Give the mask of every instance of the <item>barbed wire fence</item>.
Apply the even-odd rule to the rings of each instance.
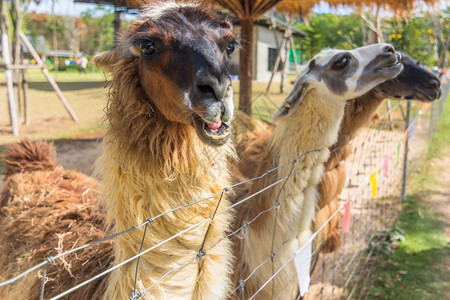
[[[371,125],[363,128],[352,142],[353,154],[345,160],[347,181],[339,199],[339,206],[315,232],[307,243],[313,243],[324,228],[342,215],[343,210],[351,215],[351,225],[348,231],[342,234],[342,247],[331,253],[321,253],[325,240],[320,243],[315,243],[312,250],[313,264],[310,288],[304,299],[364,298],[368,293],[377,269],[377,260],[389,244],[389,230],[398,216],[403,196],[406,177],[404,173],[411,161],[419,161],[434,131],[449,89],[448,82],[443,88],[441,100],[430,104],[398,102],[386,111],[381,112],[379,120]],[[297,158],[289,162],[269,170],[258,176],[224,188],[217,194],[173,209],[152,217],[132,228],[45,259],[39,264],[7,280],[0,283],[0,287],[16,284],[25,277],[33,274],[42,278],[41,293],[35,297],[55,299],[69,297],[72,292],[107,276],[111,272],[131,262],[136,261],[135,285],[128,299],[138,299],[152,294],[152,289],[165,281],[169,281],[172,275],[191,264],[195,263],[224,240],[240,235],[260,217],[272,211],[276,213],[283,208],[283,203],[289,201],[290,195],[281,199],[275,198],[272,206],[258,213],[254,218],[237,225],[234,230],[210,247],[205,249],[203,244],[196,255],[189,258],[163,275],[151,285],[139,290],[137,284],[139,277],[139,262],[141,257],[188,232],[204,224],[208,224],[204,239],[206,239],[213,219],[250,201],[256,196],[276,186],[283,186],[292,177],[305,170],[297,165],[298,160],[307,154],[322,149],[316,149],[307,153],[299,153]],[[98,270],[97,275],[76,284],[71,288],[59,294],[46,296],[47,270],[48,266],[56,261],[90,247],[101,247],[102,243],[137,230],[142,230],[142,242],[136,254],[128,259],[104,270]],[[151,231],[152,225],[164,216],[197,204],[219,197],[215,212],[208,218],[146,249],[142,246]],[[288,175],[277,179],[262,189],[235,202],[224,210],[219,210],[220,202],[237,188],[264,178],[284,168],[288,168]],[[267,264],[273,264],[273,258],[284,245],[282,242],[278,248],[273,247],[270,255],[251,271],[245,279],[241,277],[230,293],[230,297],[245,299],[246,282],[262,267]],[[277,106],[268,96],[258,95],[257,100],[263,103],[256,112],[263,119],[267,120]],[[272,275],[249,299],[258,298],[259,293],[265,288],[269,288],[273,279],[288,266],[294,262],[295,255],[285,260],[279,269],[272,268]],[[297,274],[292,274],[292,280],[285,285],[297,281]],[[272,299],[277,299],[277,295],[272,295]],[[415,169],[414,163],[409,169]]]

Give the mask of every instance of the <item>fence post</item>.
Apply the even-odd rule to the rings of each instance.
[[[409,132],[408,130],[410,121],[411,111],[411,100],[408,100],[407,103],[406,119],[405,130],[406,137],[404,153],[403,166],[403,173],[402,186],[401,201],[402,203],[406,201],[406,189],[407,177],[408,157],[409,137]]]

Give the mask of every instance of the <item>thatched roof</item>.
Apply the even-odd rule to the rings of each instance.
[[[328,3],[331,7],[345,6],[359,9],[364,6],[369,7],[378,6],[382,6],[395,13],[406,13],[412,10],[417,2],[417,0],[200,0],[214,4],[218,4],[234,13],[240,19],[251,17],[251,18],[256,19],[275,5],[278,11],[283,12],[291,13],[295,15],[299,15],[305,12],[309,12],[313,6],[323,2]],[[85,3],[112,4],[111,5],[126,7],[130,9],[138,9],[147,3],[155,2],[157,0],[74,0],[74,2]],[[419,0],[422,2],[430,5],[435,4],[439,0]],[[179,0],[183,2],[188,0]]]
[[[327,3],[333,7],[343,6],[352,7],[359,10],[364,6],[369,7],[379,6],[391,11],[397,14],[402,14],[410,12],[415,6],[418,1],[416,0],[282,0],[276,7],[278,11],[283,12],[291,13],[297,15],[310,11],[314,5],[316,5],[322,2]],[[435,4],[439,0],[421,0],[421,2],[431,5]]]
[[[250,18],[255,20],[267,11],[283,0],[221,0],[211,0],[208,2],[217,3],[233,12],[239,19],[243,19]]]
[[[88,3],[101,4],[105,4],[112,5],[120,7],[126,7],[130,9],[138,9],[144,4],[149,2],[151,1],[141,0],[74,0],[75,3]]]

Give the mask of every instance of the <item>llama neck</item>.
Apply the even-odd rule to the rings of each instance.
[[[314,93],[310,92],[305,98],[293,114],[279,121],[274,131],[272,140],[270,144],[274,152],[280,152],[279,163],[286,163],[306,152],[330,146],[336,140],[339,127],[344,113],[345,103],[338,100],[332,101],[328,100],[327,102],[317,97]]]
[[[359,129],[367,123],[368,123],[373,115],[383,102],[385,98],[378,93],[373,90],[357,98],[348,101],[346,106],[344,115],[341,126],[339,132],[340,142],[342,138],[344,144],[346,144],[349,140],[353,139]],[[339,144],[335,144],[338,146],[343,146]]]
[[[108,223],[114,223],[118,231],[126,229],[141,223],[150,218],[177,207],[215,194],[228,185],[227,159],[232,153],[232,148],[230,144],[225,145],[221,148],[213,148],[202,143],[196,135],[194,129],[179,123],[169,122],[154,136],[147,134],[140,144],[129,144],[126,139],[113,140],[114,136],[107,134],[104,139],[104,151],[98,164],[102,166],[101,174],[106,195],[104,199]],[[117,214],[129,214],[134,217],[118,217]],[[205,211],[199,215],[211,216]]]
[[[296,163],[287,165],[255,182],[250,192],[254,193],[271,184],[289,176],[287,180],[282,182],[260,194],[246,204],[248,209],[243,211],[244,219],[253,221],[247,228],[248,232],[243,245],[243,258],[247,265],[244,271],[246,277],[270,256],[272,251],[276,252],[274,263],[276,270],[299,249],[310,236],[310,226],[314,217],[316,200],[316,187],[320,180],[323,172],[323,164],[329,156],[328,148],[335,142],[344,111],[345,102],[329,101],[325,102],[310,92],[303,100],[295,112],[279,121],[266,150],[259,171],[261,173],[297,159]],[[269,264],[263,266],[258,274],[261,278],[251,278],[248,283],[249,290],[258,289],[258,282],[264,282],[273,274]],[[283,273],[282,277],[275,278],[276,293],[278,287],[284,286],[294,270],[291,264]],[[270,209],[276,205],[279,201],[278,209]],[[265,294],[262,298],[268,298],[271,294]],[[290,294],[290,288],[286,293]]]
[[[255,216],[260,210],[270,208],[277,197],[286,203],[284,208],[279,209],[279,226],[283,227],[283,231],[291,236],[296,236],[300,219],[304,211],[302,208],[304,200],[304,195],[305,188],[317,185],[322,174],[323,164],[329,156],[328,148],[336,141],[339,127],[344,111],[345,103],[337,100],[325,102],[310,92],[292,115],[280,120],[275,129],[265,155],[264,163],[259,172],[261,172],[289,162],[298,159],[294,166],[289,165],[279,170],[275,176],[279,179],[289,176],[284,189],[280,183],[270,193],[262,193],[258,200],[258,204],[251,206],[253,211],[249,214]],[[261,189],[267,182],[257,181],[254,187],[254,191]],[[274,226],[268,221],[266,229],[272,231]],[[272,178],[267,180],[271,183],[276,181]],[[316,201],[313,199],[305,199],[305,201]]]
[[[102,177],[103,191],[101,203],[105,210],[108,223],[113,225],[113,232],[119,232],[143,223],[151,218],[152,222],[148,224],[148,234],[143,241],[144,227],[116,236],[114,249],[115,265],[137,254],[139,250],[139,245],[143,242],[143,249],[148,249],[165,241],[186,229],[185,233],[144,255],[140,259],[138,289],[147,288],[172,269],[173,265],[196,255],[200,249],[209,249],[223,239],[231,221],[231,216],[229,212],[216,217],[207,236],[208,218],[212,217],[216,209],[220,212],[229,205],[225,195],[222,200],[220,193],[223,188],[229,185],[229,176],[226,163],[232,148],[230,143],[218,148],[208,147],[199,140],[193,128],[169,121],[160,127],[145,129],[146,133],[138,143],[130,144],[126,134],[119,139],[114,130],[109,130],[104,139],[103,152],[96,163]],[[194,292],[199,268],[196,261],[189,265],[190,277],[171,277],[171,281],[163,282],[151,291],[160,298],[189,299]],[[105,294],[105,299],[127,298],[134,285],[136,260],[112,273]],[[229,261],[224,261],[224,269],[228,268]],[[203,199],[208,199],[193,205],[187,205]],[[225,240],[217,249],[227,244]],[[173,288],[177,285],[184,288]]]

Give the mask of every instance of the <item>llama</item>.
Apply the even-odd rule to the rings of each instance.
[[[416,60],[399,53],[399,62],[403,64],[404,68],[398,76],[381,84],[362,96],[348,101],[339,133],[338,142],[330,148],[331,154],[326,164],[322,181],[318,187],[318,209],[315,220],[315,228],[320,228],[329,218],[339,206],[337,198],[346,183],[345,170],[341,162],[352,152],[352,148],[348,144],[355,136],[360,128],[365,125],[380,106],[385,98],[417,100],[423,102],[429,102],[439,98],[441,94],[439,80],[432,74],[419,66]],[[258,164],[272,134],[274,125],[270,123],[254,119],[247,115],[237,112],[233,120],[234,124],[233,128],[234,142],[239,159],[238,165],[232,165],[233,182],[239,182],[257,176]],[[321,245],[325,252],[331,252],[341,245],[340,233],[337,229],[339,223],[339,214],[319,233],[314,243]],[[251,184],[238,186],[237,192],[239,200],[244,195],[248,195]],[[327,242],[323,243],[326,238]]]
[[[106,237],[109,233],[103,215],[95,206],[99,193],[97,189],[98,181],[75,171],[68,171],[57,165],[53,145],[43,142],[24,141],[20,143],[8,146],[3,155],[5,166],[4,188],[1,194],[0,227],[2,231],[0,238],[0,249],[5,255],[0,256],[0,274],[1,281],[8,279],[43,261],[48,257],[52,257],[69,250]],[[91,247],[67,256],[63,260],[57,259],[47,266],[46,298],[56,295],[109,267],[113,259],[113,242],[109,240],[104,242],[98,247]],[[0,293],[4,299],[38,299],[41,288],[41,275],[33,272],[17,282],[0,288]],[[99,299],[105,286],[105,278],[101,278],[70,295],[75,299]]]
[[[100,202],[106,209],[106,222],[113,226],[113,232],[121,232],[160,214],[217,194],[230,183],[225,161],[233,154],[229,124],[233,111],[231,80],[227,70],[229,58],[236,44],[230,21],[212,16],[210,11],[195,3],[158,2],[145,10],[141,18],[122,34],[117,47],[95,58],[95,63],[112,73],[111,94],[107,115],[109,122],[103,143],[103,151],[95,166],[102,179],[103,193]],[[232,217],[229,211],[209,221],[217,207],[219,211],[228,207],[228,200],[220,196],[174,211],[149,224],[149,234],[142,244],[145,250],[198,223],[202,224],[140,257],[137,292],[158,283],[151,291],[151,297],[158,299],[222,299],[230,285],[229,273],[232,255],[229,240],[224,238]],[[127,299],[135,287],[136,260],[111,273],[104,296],[105,299]],[[143,231],[132,231],[115,239],[114,266],[138,253]],[[159,282],[166,273],[184,265],[181,269]],[[187,263],[198,255],[197,260]]]
[[[340,50],[324,50],[312,59],[297,80],[294,87],[280,108],[275,112],[274,119],[276,126],[261,159],[258,173],[262,173],[275,167],[296,160],[291,167],[282,168],[255,182],[251,188],[250,193],[258,191],[280,178],[291,176],[283,185],[278,185],[256,196],[246,204],[245,209],[240,209],[238,226],[242,226],[246,220],[255,220],[247,227],[242,246],[236,245],[237,249],[242,248],[241,259],[243,266],[243,273],[235,276],[244,279],[254,270],[251,277],[245,283],[245,294],[250,297],[260,287],[311,237],[311,223],[315,215],[316,195],[316,187],[322,177],[323,163],[328,159],[330,152],[328,148],[336,142],[340,123],[343,117],[346,101],[362,95],[381,83],[398,75],[403,67],[398,61],[393,46],[386,44],[377,44],[348,51]],[[289,299],[295,297],[298,291],[297,285],[290,280],[295,273],[293,264],[290,264],[274,278],[272,284],[261,291],[260,299],[268,299],[272,296],[282,299]],[[276,201],[280,201],[276,224],[274,210],[260,214],[272,207]],[[273,264],[260,264],[271,256]],[[270,254],[276,250],[276,255]]]
[[[326,171],[319,187],[319,198],[318,205],[319,209],[314,222],[314,228],[319,228],[326,222],[339,206],[338,197],[344,187],[346,176],[342,161],[352,152],[349,143],[356,135],[361,127],[368,123],[374,113],[380,106],[386,98],[416,100],[423,102],[430,102],[439,98],[441,94],[440,85],[438,78],[418,65],[417,61],[405,55],[400,54],[399,62],[403,64],[404,68],[398,76],[381,84],[362,96],[348,101],[344,117],[339,132],[339,139],[330,149],[332,153],[325,166]],[[331,252],[338,248],[341,244],[341,238],[340,233],[337,228],[339,224],[339,214],[323,229],[314,242],[322,247],[325,252]]]
[[[237,44],[229,20],[214,16],[208,8],[195,3],[177,3],[170,1],[161,1],[148,6],[137,21],[122,33],[116,47],[95,57],[95,64],[112,73],[108,105],[106,112],[108,122],[103,141],[103,151],[96,163],[96,171],[102,179],[102,193],[99,203],[105,211],[105,218],[110,233],[116,233],[150,220],[142,250],[147,249],[182,231],[186,232],[140,257],[137,280],[135,285],[136,260],[113,271],[106,282],[102,281],[94,298],[125,299],[131,296],[141,296],[146,299],[223,299],[230,285],[231,257],[231,242],[224,237],[232,218],[230,210],[211,219],[216,209],[220,211],[228,207],[228,199],[219,195],[223,188],[230,184],[226,161],[235,154],[229,137],[231,130],[229,122],[233,114],[232,88],[228,70],[229,57]],[[104,262],[113,266],[139,253],[143,231],[135,230],[117,237],[114,242],[114,250],[104,254],[114,260]],[[152,289],[141,295],[139,292],[157,283]],[[153,220],[151,218],[173,209],[173,211]],[[86,292],[82,297],[74,296],[78,299],[91,299]],[[188,205],[204,198],[209,198],[194,205]],[[46,290],[45,298],[55,294]],[[169,273],[179,267],[178,271]]]

